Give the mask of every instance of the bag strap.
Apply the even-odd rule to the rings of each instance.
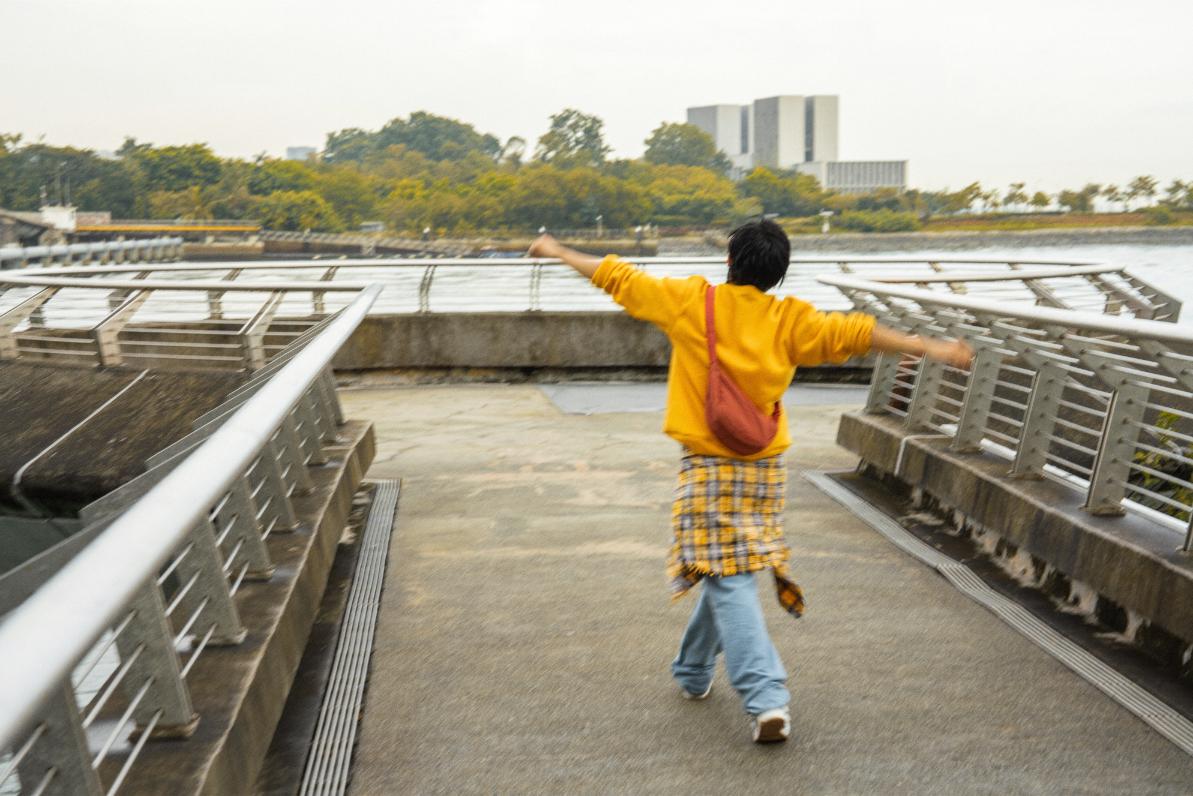
[[[710,368],[717,363],[717,359],[715,347],[716,343],[716,337],[714,311],[715,297],[715,287],[709,284],[706,289],[705,309],[706,323],[706,334],[708,346]]]

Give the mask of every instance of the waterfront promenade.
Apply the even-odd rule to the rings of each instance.
[[[1193,759],[804,481],[801,471],[852,467],[856,460],[834,443],[840,411],[859,405],[864,393],[855,388],[798,388],[789,404],[794,429],[787,521],[796,574],[809,595],[809,614],[798,622],[785,616],[764,587],[764,610],[792,679],[793,737],[787,745],[762,748],[751,744],[738,702],[720,670],[709,702],[681,700],[667,670],[692,601],[670,605],[663,574],[677,446],[660,434],[659,387],[454,385],[362,388],[341,393],[346,414],[374,420],[378,446],[370,477],[404,479],[353,777],[351,793],[686,793],[715,791],[787,793],[1188,793]]]

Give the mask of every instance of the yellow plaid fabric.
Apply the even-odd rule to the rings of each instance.
[[[773,570],[779,602],[791,615],[800,616],[805,606],[802,592],[790,576],[788,566],[790,551],[783,537],[783,513],[785,505],[786,473],[785,457],[780,455],[749,461],[688,453],[682,460],[672,513],[674,540],[668,564],[668,576],[675,598],[680,597],[705,576],[730,576],[768,569]]]

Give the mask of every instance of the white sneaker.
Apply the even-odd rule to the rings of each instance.
[[[712,687],[711,680],[709,685],[704,692],[699,694],[688,691],[687,689],[681,686],[681,692],[683,697],[688,700],[706,700],[710,694]]]
[[[787,706],[769,710],[752,717],[753,729],[753,739],[755,743],[775,743],[787,741],[790,733],[790,715]]]

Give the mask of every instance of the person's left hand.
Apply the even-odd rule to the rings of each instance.
[[[554,258],[558,257],[561,246],[555,238],[549,234],[541,234],[530,246],[527,253],[529,257],[539,257]]]

